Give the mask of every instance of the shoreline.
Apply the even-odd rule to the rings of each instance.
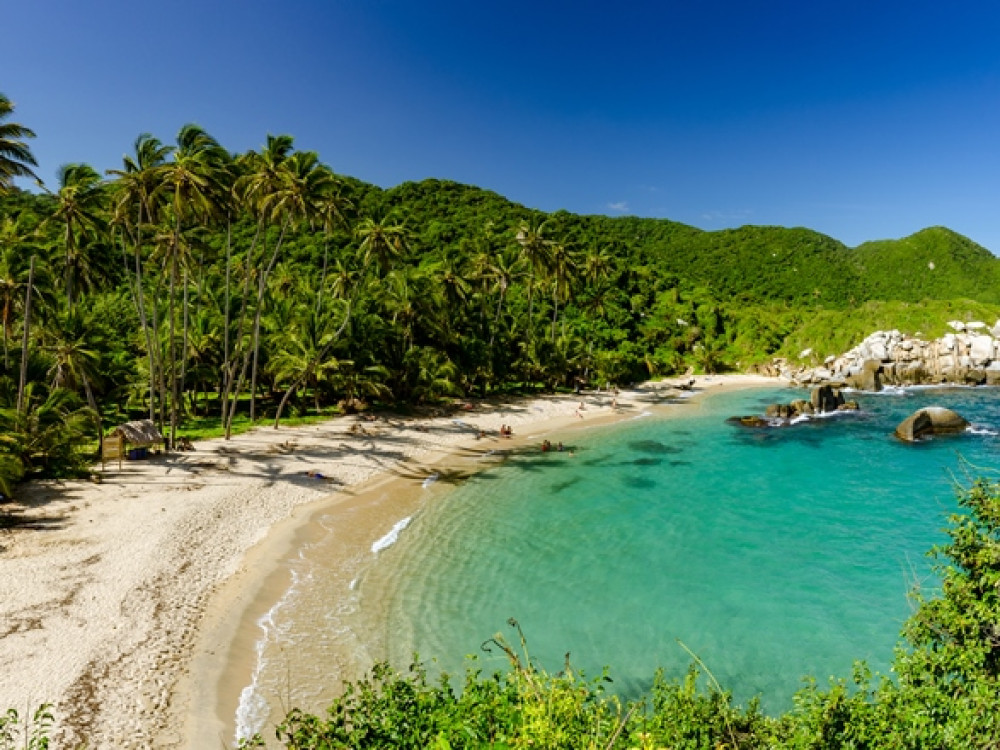
[[[301,544],[316,516],[333,511],[372,516],[371,489],[402,479],[418,486],[435,468],[490,447],[516,448],[533,435],[609,423],[634,416],[627,407],[651,396],[663,398],[677,384],[663,380],[620,393],[620,408],[612,411],[607,393],[482,402],[455,415],[412,419],[387,416],[371,421],[346,416],[311,426],[257,429],[231,439],[204,441],[193,452],[159,457],[108,472],[103,482],[39,482],[20,491],[19,527],[0,534],[0,560],[4,561],[0,610],[0,708],[25,709],[46,701],[55,704],[58,742],[86,741],[90,747],[195,747],[232,742],[235,713],[220,718],[220,708],[234,701],[222,694],[240,681],[223,677],[227,670],[248,675],[247,663],[254,660],[255,624],[289,585],[281,562]],[[344,526],[356,549],[367,549],[401,518],[390,497],[379,515]],[[693,394],[732,388],[786,386],[786,382],[761,376],[723,375],[697,377]],[[495,435],[501,423],[514,425],[516,439],[500,441]],[[576,404],[588,404],[580,420]]]

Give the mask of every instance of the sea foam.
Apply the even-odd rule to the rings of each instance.
[[[373,554],[377,554],[381,551],[393,545],[398,539],[400,533],[407,527],[411,520],[411,517],[405,517],[396,523],[387,534],[375,541],[372,545],[371,550]]]

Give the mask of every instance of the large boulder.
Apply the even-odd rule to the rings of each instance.
[[[970,342],[970,356],[975,366],[981,366],[989,362],[994,357],[994,341],[991,336],[983,335],[972,336]]]
[[[814,414],[814,408],[810,401],[807,401],[803,399],[798,399],[791,402],[789,405],[795,415],[810,415]]]
[[[815,411],[822,413],[836,411],[840,405],[844,404],[844,396],[837,390],[828,385],[824,385],[813,389],[810,398],[810,402]]]
[[[868,359],[863,362],[861,369],[857,374],[852,375],[847,378],[847,384],[856,389],[866,391],[877,392],[882,390],[882,382],[880,374],[882,368],[882,364],[879,360]]]
[[[964,431],[968,426],[969,422],[953,411],[942,407],[927,407],[919,410],[899,424],[895,431],[896,437],[907,442],[913,442],[926,435],[946,434]]]

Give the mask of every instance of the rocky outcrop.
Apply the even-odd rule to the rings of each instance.
[[[896,437],[907,442],[914,442],[928,435],[957,433],[965,430],[969,426],[969,422],[952,410],[941,407],[927,407],[919,410],[899,424],[895,431]]]
[[[845,401],[841,392],[827,384],[813,389],[810,395],[810,400],[798,399],[787,404],[771,404],[766,407],[764,417],[753,415],[728,418],[728,422],[746,427],[765,427],[784,426],[801,417],[808,417],[827,412],[858,410],[859,406],[855,401]]]
[[[796,368],[784,360],[775,360],[769,369],[799,385],[829,384],[834,387],[845,386],[866,391],[879,391],[886,385],[902,386],[924,384],[1000,385],[1000,319],[991,330],[982,322],[965,323],[953,320],[949,324],[954,332],[929,341],[894,330],[875,332],[851,350],[838,356],[830,356],[818,367]]]

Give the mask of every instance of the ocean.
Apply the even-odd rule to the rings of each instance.
[[[994,473],[1000,459],[1000,393],[994,389],[913,389],[854,395],[862,409],[777,428],[751,429],[725,423],[729,415],[762,414],[766,404],[809,396],[803,390],[767,388],[707,394],[696,406],[652,406],[612,425],[547,436],[565,449],[543,453],[535,448],[480,457],[483,470],[460,482],[423,481],[414,513],[398,518],[346,581],[342,563],[334,570],[323,567],[338,542],[335,528],[301,551],[293,587],[264,622],[257,672],[240,705],[244,728],[262,721],[254,700],[283,689],[283,702],[320,711],[340,673],[384,658],[403,670],[418,657],[433,672],[462,676],[474,654],[479,670],[502,669],[506,658],[488,642],[496,634],[518,644],[508,620],[514,617],[524,632],[530,657],[539,667],[559,672],[567,657],[574,668],[596,678],[606,667],[612,691],[633,699],[649,689],[657,669],[680,679],[696,656],[740,703],[759,696],[766,712],[786,710],[807,676],[849,678],[855,659],[887,674],[902,623],[913,610],[907,594],[916,587],[931,593],[936,585],[926,552],[945,539],[942,529],[955,506],[956,487],[972,476]],[[967,432],[906,445],[891,436],[896,423],[927,404],[951,407],[974,423]]]

